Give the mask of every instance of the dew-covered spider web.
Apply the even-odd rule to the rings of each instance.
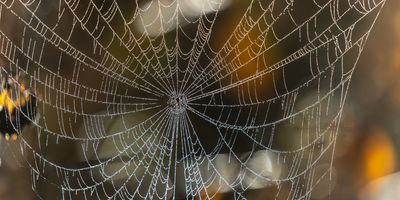
[[[37,101],[38,119],[20,133],[18,153],[24,156],[23,166],[31,170],[32,188],[39,199],[251,199],[252,190],[266,190],[265,199],[310,199],[321,181],[332,179],[331,173],[335,144],[347,91],[355,65],[385,0],[139,0],[0,0],[0,53],[2,75],[18,80],[21,73]]]

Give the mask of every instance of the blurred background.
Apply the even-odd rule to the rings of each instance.
[[[343,117],[336,143],[331,177],[319,183],[312,194],[311,199],[334,200],[391,200],[400,199],[400,87],[400,0],[388,0],[374,26],[354,72],[343,113]],[[0,200],[7,199],[37,199],[32,189],[30,169],[24,163],[24,158],[19,156],[19,146],[10,144],[2,141],[0,147],[2,153],[1,157],[0,178]],[[248,199],[271,199],[271,188],[261,188],[249,191],[246,195]],[[57,157],[59,161],[72,162],[68,151],[55,153],[48,150],[49,155]],[[160,30],[150,28],[146,32],[156,35],[161,34]],[[227,194],[216,195],[214,199],[230,199]],[[324,173],[329,166],[321,165],[316,170]],[[221,24],[221,30],[231,29],[229,24]],[[232,10],[228,13],[235,19],[235,13],[241,14]],[[137,32],[143,31],[147,28],[137,26]],[[92,108],[91,112],[98,112],[102,109]],[[85,76],[90,77],[90,73]],[[64,144],[67,149],[68,144]]]

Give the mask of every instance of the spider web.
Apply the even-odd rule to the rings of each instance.
[[[7,75],[24,74],[38,102],[39,121],[34,121],[31,130],[21,133],[20,150],[31,171],[32,187],[40,199],[47,199],[54,195],[60,199],[211,199],[222,193],[230,194],[230,199],[248,199],[248,191],[268,187],[270,199],[310,199],[314,190],[322,179],[330,180],[334,148],[346,95],[353,71],[371,29],[385,1],[381,0],[298,0],[286,1],[264,0],[233,1],[223,0],[156,0],[152,1],[94,0],[2,0],[0,6],[0,51],[3,64],[2,73]],[[328,163],[322,174],[315,175],[320,165]]]

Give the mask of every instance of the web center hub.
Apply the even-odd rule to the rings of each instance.
[[[180,114],[186,111],[187,107],[187,99],[186,95],[182,94],[179,94],[173,93],[169,98],[167,103],[170,109],[173,114]]]

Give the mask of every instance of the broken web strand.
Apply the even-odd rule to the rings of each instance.
[[[119,115],[123,116],[128,115],[129,108],[123,106],[129,104],[132,106],[139,105],[139,103],[129,103],[129,99],[133,96],[124,94],[117,94],[112,82],[114,81],[134,88],[138,91],[151,94],[153,98],[158,98],[162,96],[174,96],[173,90],[180,87],[179,91],[174,92],[179,95],[185,95],[187,108],[183,109],[178,106],[169,110],[172,114],[164,115],[156,112],[154,116],[158,116],[161,121],[144,120],[142,125],[138,123],[136,132],[130,130],[128,125],[121,133],[117,132],[115,134],[106,132],[104,127],[100,125],[104,119],[112,118],[110,113],[99,115],[84,112],[82,107],[82,112],[69,110],[77,115],[83,115],[88,118],[85,124],[86,129],[87,143],[83,146],[87,149],[91,144],[95,150],[99,150],[93,146],[101,146],[97,140],[111,140],[116,148],[115,154],[112,158],[108,158],[98,166],[93,166],[82,168],[68,168],[46,159],[44,154],[35,152],[32,147],[31,152],[34,153],[34,161],[35,165],[30,165],[33,170],[33,184],[40,179],[47,180],[46,175],[46,171],[50,171],[52,167],[56,168],[57,178],[67,186],[62,188],[63,192],[63,198],[74,198],[74,193],[81,192],[86,195],[85,198],[90,198],[90,194],[96,194],[97,197],[101,197],[102,193],[108,197],[113,197],[128,198],[137,196],[143,198],[157,197],[162,199],[167,197],[168,191],[173,191],[173,196],[168,198],[172,198],[176,196],[177,167],[178,162],[179,142],[174,138],[181,134],[181,143],[186,145],[187,150],[183,151],[183,158],[191,158],[197,161],[191,161],[184,159],[182,161],[187,163],[184,170],[193,170],[194,174],[185,178],[185,195],[202,196],[201,191],[204,190],[206,194],[203,198],[208,199],[217,194],[220,187],[214,192],[207,192],[207,188],[213,183],[212,179],[224,179],[223,175],[218,173],[217,167],[209,157],[213,157],[223,154],[218,151],[220,147],[225,146],[229,148],[229,156],[235,157],[236,161],[240,164],[241,172],[249,170],[259,178],[263,179],[267,179],[251,169],[243,162],[240,154],[236,153],[231,147],[236,139],[234,138],[240,133],[234,133],[234,130],[238,130],[244,135],[249,137],[250,141],[256,143],[260,143],[264,150],[272,151],[271,146],[265,146],[261,140],[257,141],[256,136],[262,134],[267,135],[271,133],[266,127],[274,126],[282,122],[293,120],[295,115],[299,115],[304,112],[292,113],[293,109],[282,109],[284,114],[279,119],[269,122],[263,121],[259,125],[249,120],[253,116],[262,116],[263,111],[260,107],[272,104],[276,106],[280,104],[274,102],[282,101],[282,107],[292,108],[296,103],[296,98],[285,98],[295,93],[302,94],[306,92],[300,89],[309,87],[307,82],[297,86],[290,92],[284,78],[284,82],[286,93],[282,94],[277,93],[274,99],[258,100],[259,96],[255,94],[257,101],[251,100],[246,100],[246,96],[251,96],[258,91],[251,92],[243,86],[247,84],[248,88],[253,80],[261,79],[266,74],[273,73],[286,67],[296,60],[305,56],[312,53],[323,47],[330,44],[337,47],[336,50],[341,50],[340,44],[344,41],[345,49],[345,53],[341,52],[336,56],[339,58],[338,62],[329,63],[331,68],[336,68],[332,63],[338,63],[343,61],[343,57],[349,48],[350,50],[357,42],[347,41],[353,31],[354,26],[351,26],[337,35],[337,38],[317,41],[326,36],[323,32],[315,38],[315,44],[313,40],[308,41],[305,48],[290,55],[286,55],[277,65],[272,65],[242,80],[228,82],[222,80],[230,76],[240,69],[246,67],[251,60],[244,63],[226,62],[226,58],[217,54],[212,55],[209,59],[216,61],[212,61],[203,69],[195,69],[202,66],[197,64],[200,55],[204,54],[206,47],[211,52],[219,52],[213,50],[207,44],[213,33],[212,30],[217,28],[212,25],[208,26],[209,31],[205,33],[199,31],[201,26],[202,20],[191,22],[187,19],[189,23],[198,23],[198,31],[196,36],[190,40],[202,41],[196,44],[191,48],[189,56],[185,56],[184,52],[180,51],[179,41],[181,37],[185,37],[178,15],[171,18],[171,20],[176,20],[175,27],[175,45],[170,50],[167,44],[166,39],[162,40],[162,48],[155,48],[153,45],[157,40],[150,37],[146,32],[139,38],[134,37],[128,26],[124,26],[124,35],[113,30],[112,24],[113,20],[116,16],[117,11],[122,14],[117,1],[112,1],[112,6],[100,5],[89,0],[90,5],[86,10],[82,2],[74,1],[66,1],[65,4],[59,3],[59,14],[58,23],[62,24],[67,20],[61,17],[70,9],[70,13],[74,21],[70,32],[73,36],[73,30],[78,29],[76,24],[81,25],[83,31],[87,32],[94,40],[94,51],[104,56],[101,62],[97,61],[98,55],[88,53],[86,47],[74,48],[70,41],[59,36],[61,33],[54,31],[47,26],[42,26],[49,23],[42,18],[36,17],[41,9],[37,9],[41,3],[34,1],[24,5],[20,4],[23,7],[34,17],[27,21],[24,16],[18,10],[18,1],[13,2],[5,1],[2,5],[2,16],[8,8],[15,17],[22,16],[16,20],[23,22],[21,26],[25,28],[35,30],[39,37],[44,39],[49,42],[62,52],[72,55],[74,52],[78,53],[70,58],[76,60],[88,69],[95,71],[108,79],[113,80],[109,82],[105,81],[106,86],[97,88],[96,90],[111,96],[119,96],[120,102],[114,100],[110,102],[121,104],[121,107],[117,107],[113,115]],[[6,31],[2,32],[3,45],[7,44],[5,49],[2,53],[3,59],[8,60],[11,64],[10,66],[19,68],[19,70],[24,71],[31,75],[32,80],[48,90],[58,91],[62,93],[71,94],[70,88],[83,88],[86,84],[77,84],[79,80],[80,66],[75,65],[72,81],[68,83],[69,77],[62,77],[59,71],[54,71],[40,59],[35,58],[36,53],[39,45],[35,45],[38,41],[24,33],[24,41],[35,41],[26,48],[26,44],[22,44],[22,48],[17,48],[19,44],[16,44],[11,37],[7,37]],[[198,137],[201,133],[196,131],[196,122],[191,122],[191,128],[188,128],[187,122],[191,120],[191,116],[183,117],[176,116],[189,111],[199,116],[209,123],[214,125],[220,135],[220,143],[214,148],[215,150],[210,154],[202,147],[200,139],[196,138],[193,141],[192,136]],[[278,187],[283,182],[291,182],[293,187],[288,198],[293,198],[297,199],[308,198],[315,184],[311,183],[305,190],[297,186],[303,173],[299,171],[300,167],[296,164],[301,160],[299,154],[295,154],[293,157],[283,156],[284,151],[278,150],[278,159],[283,160],[289,160],[293,162],[289,167],[291,172],[287,179],[281,178],[277,180],[268,180],[278,182]],[[61,129],[57,131],[46,128],[46,122],[43,126],[40,124],[35,124],[40,130],[40,134],[53,134],[55,135],[41,136],[51,140],[49,143],[61,143],[65,140],[78,140],[85,139],[85,137],[78,138],[74,135],[68,135],[68,131],[62,130],[70,125],[64,124],[60,125]],[[136,170],[142,166],[148,168],[154,164],[157,166],[155,170],[148,170],[140,177],[136,177],[137,170],[127,174],[125,182],[117,186],[112,182],[113,187],[117,187],[112,191],[107,193],[105,186],[111,179],[119,174],[124,170],[132,166],[132,163],[137,163]],[[263,56],[271,47],[278,46],[290,36],[296,33],[297,28],[273,43],[267,43],[262,35],[270,29],[264,29],[255,41],[263,41],[255,54],[253,58]],[[358,11],[361,15],[360,19],[373,12],[374,8],[379,9],[383,2],[355,1],[349,10],[360,9]],[[37,75],[32,72],[32,66],[27,67],[21,64],[23,62],[15,62],[15,57],[9,53],[17,50],[25,57],[33,62],[42,69],[41,74],[45,73],[46,78],[43,82],[43,76]],[[147,173],[153,176],[147,192],[141,193],[136,190],[132,193],[124,186],[131,180],[139,181],[139,184],[145,182],[145,177]],[[106,173],[104,169],[119,155],[124,154],[125,150],[130,150],[136,153],[125,153],[130,162],[122,162],[124,166],[110,174]],[[239,107],[239,113],[243,113],[248,118],[243,122],[227,123],[220,120],[227,117],[226,111],[234,107]],[[340,114],[342,109],[345,95],[347,92],[347,87],[342,88],[350,79],[352,71],[336,86],[329,88],[329,93],[333,93],[338,89],[343,91],[340,94],[340,108],[334,111]],[[134,151],[130,146],[147,144],[150,140],[146,140],[142,143],[138,135],[144,136],[148,133],[142,129],[146,126],[150,128],[147,129],[155,139],[149,145],[157,150],[141,147],[145,150]],[[231,187],[231,190],[235,193],[235,197],[239,199],[244,198],[243,193],[248,188],[241,186],[241,179],[239,177],[235,183],[230,183],[226,180],[222,180]],[[248,47],[241,51],[235,42],[233,46],[228,42],[222,47],[227,49],[219,51],[228,54],[233,51],[239,55],[248,51],[252,50],[251,45],[260,45],[257,43],[250,43]],[[237,104],[229,104],[224,98],[224,92],[233,89],[241,91],[237,97],[238,99]],[[164,193],[158,194],[155,184],[160,181],[165,182],[169,177],[173,177],[174,184],[166,184],[168,186]],[[99,170],[95,168],[100,168],[100,174],[105,175],[101,181],[94,180],[93,175],[88,180],[82,175],[84,170],[92,173]],[[57,104],[50,100],[49,92],[45,97],[40,99],[41,103],[50,105],[57,110],[66,110],[63,106]],[[103,21],[102,25],[96,25],[96,28],[101,27],[100,33],[88,28],[91,16],[98,16],[97,21]],[[109,47],[113,44],[113,40],[119,42],[118,49],[122,48],[127,55],[124,60],[113,50]],[[209,177],[204,179],[201,175],[202,166],[205,163],[215,170]],[[162,7],[169,7],[176,6],[175,11],[180,12],[181,1],[174,1],[170,4],[159,3],[161,6],[159,12],[160,16]],[[106,39],[102,40],[98,38],[106,28],[113,34],[112,40],[108,44]],[[321,99],[318,94],[318,100],[303,110],[311,110],[319,105],[324,100],[331,97],[328,95]],[[98,103],[102,101],[104,105],[107,101],[103,101],[99,98],[91,98],[87,96],[82,97],[76,96],[82,102],[92,101]],[[190,58],[188,70],[180,70],[179,59],[187,60],[185,59]],[[59,88],[52,83],[54,77],[60,78],[68,82],[64,86],[59,86]],[[223,110],[216,116],[204,111],[215,107],[221,107]],[[237,33],[243,33],[239,40],[242,40],[253,29],[242,25],[237,25],[245,29],[244,33],[240,31]],[[329,1],[324,5],[334,10],[340,1]],[[337,130],[332,133],[335,136],[330,141],[329,146],[319,148],[325,152],[332,144],[336,139]],[[140,44],[144,44],[145,41],[150,41],[150,51],[145,50]],[[304,172],[312,171],[316,162],[308,164]],[[159,179],[159,174],[163,174],[166,170],[169,174],[165,180]],[[166,65],[170,74],[158,71],[166,63]],[[334,127],[338,127],[340,116],[333,119]],[[58,189],[60,183],[50,180],[45,183],[53,184]],[[284,9],[281,13],[283,16],[291,14],[289,9]],[[133,141],[128,144],[124,144],[124,141],[131,141],[126,138],[133,137],[138,140]],[[210,95],[213,99],[207,102],[196,103],[203,99],[207,99]],[[318,136],[308,144],[308,148],[313,143],[323,136]],[[305,20],[304,24],[308,26],[312,22],[312,18]],[[57,116],[58,121],[64,121],[63,113]],[[318,76],[324,75],[323,70],[314,77],[309,82],[313,81]],[[200,75],[191,83],[189,76]],[[307,151],[306,146],[303,146],[295,152]],[[69,185],[73,182],[80,187],[72,189]],[[252,1],[249,7],[250,9],[260,1]],[[139,48],[139,53],[131,51],[135,45]],[[308,123],[321,117],[320,113],[316,118],[307,119]],[[367,35],[361,40],[360,53]],[[273,9],[277,3],[273,0],[269,7]],[[30,143],[24,141],[23,147],[28,149]],[[170,162],[166,165],[162,158],[169,158]],[[34,26],[32,22],[37,20],[41,26]],[[261,132],[257,134],[250,133],[257,128]],[[259,19],[253,23],[253,27],[261,23]],[[272,29],[279,18],[276,18],[271,25]],[[36,9],[29,9],[28,7],[37,4]],[[294,1],[286,5],[289,8],[296,2]],[[332,17],[335,23],[341,17]],[[211,24],[219,17],[215,14]],[[225,136],[219,131],[223,128],[225,129]],[[203,12],[200,19],[207,19]],[[50,115],[50,112],[44,112],[43,116]],[[42,47],[40,55],[46,53]],[[87,158],[86,162],[88,163],[94,158]],[[167,57],[167,63],[160,61]],[[250,153],[251,155],[257,150],[253,149]],[[199,155],[194,155],[199,151],[203,152]],[[153,69],[153,62],[158,62]],[[353,25],[357,24],[360,20],[356,20]],[[156,139],[159,136],[164,138],[160,140]],[[146,102],[146,97],[140,100]],[[139,109],[138,113],[146,111]],[[314,159],[317,161],[322,157],[318,157]],[[94,185],[98,185],[101,187],[90,187]],[[57,43],[62,42],[63,47]],[[232,136],[226,137],[230,132]],[[161,57],[156,53],[161,52]],[[229,111],[229,116],[234,114]],[[250,15],[250,11],[244,15]],[[302,27],[298,23],[296,27]],[[9,46],[15,43],[15,47]],[[163,102],[160,107],[166,105]],[[123,146],[123,150],[117,148]],[[43,46],[48,43],[42,42]],[[321,6],[320,11],[325,7]],[[124,25],[128,24],[123,20]],[[237,36],[235,33],[230,36]],[[64,95],[59,98],[66,98]],[[151,161],[145,162],[148,158]],[[163,38],[165,34],[160,34]],[[179,80],[183,76],[183,81]],[[280,91],[276,87],[275,91]],[[219,96],[217,101],[215,96]],[[103,98],[108,100],[108,96]],[[50,31],[51,36],[47,35]],[[111,62],[106,61],[110,58]],[[86,193],[87,189],[91,192]],[[105,15],[102,13],[108,11]],[[131,125],[133,128],[137,125]],[[255,178],[253,182],[258,181]],[[314,26],[318,27],[319,23]],[[330,30],[331,26],[326,29]],[[49,77],[46,73],[51,74]],[[190,89],[184,90],[185,87]],[[320,89],[317,90],[319,95]],[[279,161],[282,162],[290,162],[288,161]],[[344,66],[343,62],[340,66]],[[141,92],[137,92],[139,96]],[[372,5],[370,9],[367,8]],[[60,56],[59,61],[62,60]]]

